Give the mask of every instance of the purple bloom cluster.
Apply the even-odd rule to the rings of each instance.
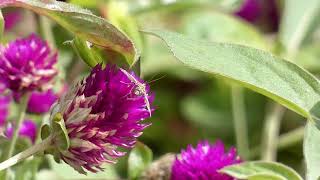
[[[38,114],[45,113],[49,112],[50,109],[53,104],[57,101],[58,97],[59,96],[55,93],[54,93],[52,89],[50,89],[44,92],[35,91],[33,92],[32,93],[29,100],[28,105],[27,111],[31,113],[36,113]]]
[[[34,143],[36,138],[37,132],[37,127],[35,123],[31,120],[25,120],[22,125],[19,132],[19,136],[23,137],[27,137],[28,138]],[[13,134],[13,127],[11,124],[7,129],[5,134],[6,134],[7,137],[11,138]]]
[[[220,141],[218,141],[214,144],[209,144],[208,141],[200,142],[195,149],[190,144],[187,149],[182,151],[180,155],[178,155],[172,166],[171,180],[233,180],[234,178],[224,174],[217,172],[224,167],[229,165],[236,164],[241,162],[240,158],[237,156],[236,149],[232,148],[227,152],[225,152],[224,144]]]
[[[10,43],[5,46],[0,45],[0,75],[7,87],[14,92],[22,93],[27,91],[42,90],[49,89],[52,81],[57,73],[57,71],[54,67],[57,61],[57,53],[52,53],[47,43],[35,35],[33,34],[26,38],[19,39]]]
[[[65,122],[70,141],[70,146],[68,151],[61,151],[61,159],[70,165],[80,173],[85,173],[84,169],[92,172],[96,172],[101,169],[102,162],[114,163],[117,158],[126,154],[117,148],[120,147],[130,149],[135,145],[136,139],[149,124],[142,124],[143,120],[150,117],[150,105],[153,101],[153,95],[150,94],[148,85],[135,75],[115,66],[108,66],[104,68],[99,64],[92,70],[90,75],[73,89],[66,94],[53,109],[53,115],[56,113],[61,113]]]

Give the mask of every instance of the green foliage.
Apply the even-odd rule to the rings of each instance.
[[[29,9],[37,13],[47,16],[58,23],[65,28],[70,31],[74,33],[78,36],[96,45],[109,49],[113,50],[120,53],[125,56],[127,61],[129,65],[133,65],[138,58],[139,54],[136,49],[132,41],[124,34],[120,31],[114,26],[104,19],[100,17],[95,16],[89,11],[70,4],[65,3],[56,1],[47,1],[25,0],[13,0],[11,1],[7,1],[0,3],[0,8],[9,6],[12,7],[21,7]]]
[[[152,150],[141,142],[138,142],[135,147],[130,153],[129,155],[128,162],[128,172],[129,178],[133,180],[135,179],[139,179],[139,176],[140,178],[142,172],[151,164],[152,160]]]
[[[255,27],[241,20],[230,15],[225,14],[217,12],[203,11],[205,12],[198,12],[188,13],[183,19],[183,32],[189,36],[193,38],[200,39],[205,39],[206,41],[223,42],[231,43],[240,44],[261,49],[268,49],[264,38],[262,34],[257,31]]]
[[[320,0],[311,0],[306,3],[306,2],[298,0],[285,0],[285,7],[281,24],[279,39],[286,48],[288,52],[293,53],[299,48],[304,39],[314,31],[317,23],[320,16]]]
[[[292,110],[308,118],[309,111],[320,98],[320,84],[318,80],[305,70],[294,64],[274,56],[267,52],[239,45],[208,42],[194,40],[179,34],[166,31],[155,30],[151,31],[146,30],[145,32],[156,36],[164,40],[176,58],[184,64],[193,68],[219,76],[238,83],[246,87],[269,97],[282,104]]]
[[[3,36],[4,30],[4,20],[1,10],[0,11],[0,42]]]
[[[226,167],[221,170],[221,172],[229,175],[238,179],[259,180],[303,180],[294,170],[286,166],[279,163],[271,162],[254,161],[250,162],[246,162],[239,164]]]
[[[56,134],[55,143],[56,146],[57,144],[57,148],[62,151],[67,150],[68,150],[69,146],[70,146],[70,142],[67,130],[65,126],[64,120],[61,114],[57,113],[53,118],[51,122],[52,129],[52,133]]]
[[[89,42],[84,40],[79,37],[75,37],[70,43],[74,49],[83,61],[87,63],[88,66],[93,67],[99,63],[103,63],[104,61],[104,60],[100,53],[93,47],[90,46],[94,46]]]
[[[306,163],[307,168],[306,179],[309,180],[315,180],[319,178],[320,176],[320,170],[319,172],[320,163],[319,158],[320,160],[320,132],[312,121],[309,121],[306,126],[305,130],[304,143],[304,155]]]

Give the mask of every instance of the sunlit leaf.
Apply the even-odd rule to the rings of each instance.
[[[239,84],[273,99],[292,110],[306,117],[309,117],[309,110],[320,100],[320,84],[318,80],[304,69],[290,62],[274,56],[267,52],[260,50],[243,46],[231,44],[198,41],[176,33],[166,31],[154,30],[146,30],[145,32],[156,36],[164,40],[176,58],[189,67],[213,74],[231,81],[239,83]]]
[[[114,26],[104,19],[96,16],[89,11],[80,8],[74,5],[62,2],[56,1],[49,1],[27,0],[5,0],[0,2],[0,8],[5,7],[20,7],[24,8],[29,9],[35,12],[46,16],[50,18],[68,30],[74,33],[78,36],[92,43],[103,47],[120,53],[125,56],[127,61],[130,66],[138,59],[139,55],[133,43],[125,34],[120,31]]]
[[[315,180],[319,178],[320,177],[320,173],[319,169],[320,165],[320,132],[317,128],[314,123],[310,121],[306,126],[304,140],[304,155],[306,162],[306,171],[307,171],[306,175],[306,179],[309,180]]]
[[[299,175],[299,174],[289,167],[286,166],[279,163],[273,162],[267,162],[258,161],[254,162],[246,162],[226,167],[221,170],[221,172],[229,175],[238,179],[259,180],[303,180]]]

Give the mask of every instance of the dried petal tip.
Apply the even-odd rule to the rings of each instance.
[[[52,114],[53,116],[58,113],[62,114],[70,142],[70,146],[67,151],[60,151],[60,158],[81,173],[85,173],[84,169],[92,172],[96,172],[102,170],[101,165],[105,162],[113,164],[118,157],[125,155],[125,152],[121,152],[118,147],[129,149],[135,145],[136,139],[149,124],[143,124],[142,121],[150,116],[152,109],[151,104],[153,101],[153,95],[150,95],[149,86],[132,73],[126,71],[113,66],[108,66],[102,69],[101,65],[97,65],[92,71],[90,75],[73,89],[64,96],[53,109]]]
[[[0,75],[6,84],[8,88],[15,92],[24,92],[28,91],[49,89],[51,85],[51,82],[57,73],[57,71],[54,67],[57,61],[57,53],[52,53],[47,43],[35,35],[33,34],[26,38],[19,39],[10,43],[5,46],[0,46]]]
[[[234,180],[234,178],[224,174],[217,172],[224,167],[229,165],[236,164],[241,162],[240,158],[237,156],[235,148],[231,148],[228,152],[225,152],[224,144],[220,141],[218,141],[214,144],[210,144],[206,141],[199,143],[195,149],[190,144],[185,151],[184,149],[181,153],[176,159],[173,164],[172,169],[171,180],[190,180],[188,179],[197,180]]]

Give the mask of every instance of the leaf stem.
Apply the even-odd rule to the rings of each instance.
[[[46,150],[52,143],[52,136],[49,136],[48,138],[42,141],[42,142],[31,147],[22,152],[21,152],[14,156],[1,163],[0,164],[0,171],[1,171],[10,167],[16,164],[33,155],[39,152]]]
[[[238,86],[234,85],[231,87],[232,107],[234,123],[234,128],[236,137],[237,147],[239,154],[243,159],[247,159],[248,155],[250,154],[248,132],[248,127],[246,119],[245,105],[244,98],[243,89]]]
[[[267,114],[265,118],[264,133],[262,139],[261,159],[265,161],[274,161],[276,160],[277,152],[277,147],[279,139],[280,127],[281,121],[283,116],[286,109],[280,105],[278,104],[273,104],[272,102],[270,110]]]

